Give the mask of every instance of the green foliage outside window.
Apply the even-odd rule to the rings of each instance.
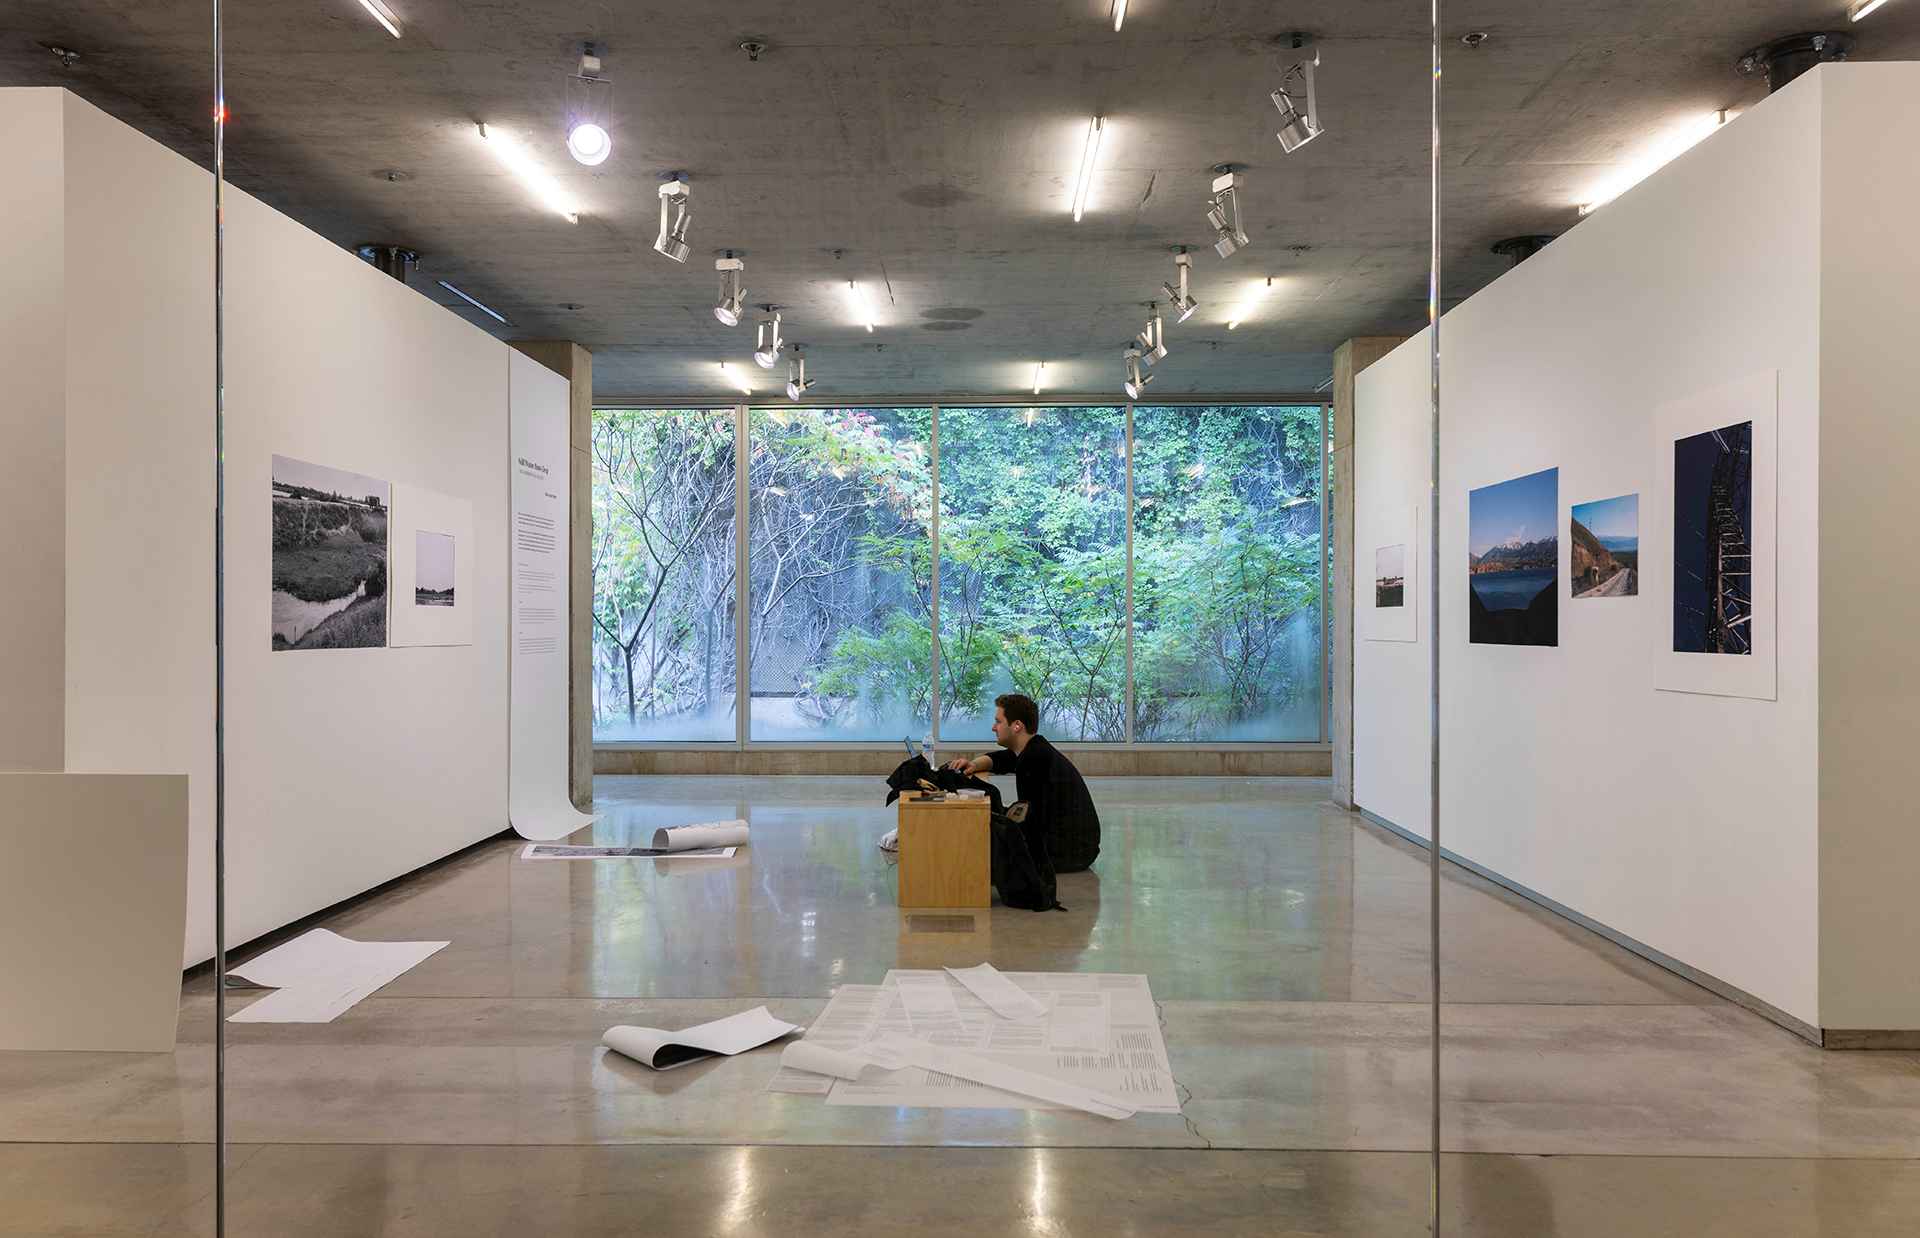
[[[1320,649],[1320,407],[1139,406],[1133,414],[1132,734],[1137,741],[1319,740],[1323,667]],[[931,409],[756,409],[748,432],[748,678],[753,738],[879,739],[920,733],[934,707],[934,416]],[[993,694],[1022,691],[1041,702],[1044,732],[1059,740],[1122,740],[1128,731],[1127,410],[1117,407],[941,409],[938,416],[939,727],[943,739],[986,740]],[[603,738],[732,738],[735,461],[730,413],[670,410],[596,415],[596,733]]]

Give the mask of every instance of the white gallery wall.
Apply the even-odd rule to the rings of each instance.
[[[1905,629],[1920,594],[1898,551],[1919,442],[1909,354],[1920,302],[1920,235],[1909,211],[1920,182],[1920,65],[1824,65],[1763,101],[1445,316],[1442,325],[1442,844],[1450,851],[1820,1029],[1920,1029],[1920,831],[1905,780],[1920,688],[1920,660]],[[1769,371],[1778,373],[1777,700],[1656,691],[1656,661],[1671,642],[1671,534],[1660,486],[1656,408]],[[1355,799],[1359,806],[1423,838],[1428,834],[1428,339],[1423,332],[1356,380],[1356,522],[1414,504],[1421,507],[1417,641],[1356,641]],[[1468,491],[1553,467],[1559,469],[1559,647],[1468,643]],[[1641,594],[1572,601],[1567,560],[1570,506],[1637,492],[1641,497]],[[1354,602],[1363,617],[1374,600],[1362,570]]]
[[[496,833],[507,826],[508,347],[271,209],[229,188],[227,228],[228,942],[242,942]],[[0,621],[9,693],[0,712],[0,769],[189,774],[190,880],[184,962],[212,954],[213,598],[212,176],[60,89],[0,90],[0,215],[23,263],[0,301],[9,323],[0,365],[19,415],[5,418],[9,459],[23,464],[9,486],[7,570],[32,584],[28,606]],[[473,504],[473,632],[471,645],[272,651],[271,458],[277,454],[468,500]],[[63,675],[56,693],[34,676],[49,663]]]

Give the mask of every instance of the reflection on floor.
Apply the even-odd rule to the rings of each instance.
[[[656,826],[740,815],[754,824],[745,864],[687,872],[651,861],[526,863],[502,840],[330,918],[326,927],[361,939],[451,939],[453,944],[330,1025],[231,1024],[232,1233],[236,1235],[810,1235],[1424,1233],[1426,1213],[1426,883],[1423,853],[1327,805],[1318,779],[1093,779],[1107,840],[1095,870],[1061,879],[1066,913],[982,912],[970,933],[903,921],[877,839],[892,823],[873,779],[784,778],[600,778],[598,804],[610,817],[572,841],[642,846]],[[1828,1053],[1458,869],[1445,885],[1447,1233],[1481,1235],[1909,1235],[1920,1224],[1920,1053]],[[599,1033],[614,1022],[681,1027],[764,1002],[780,1017],[806,1023],[840,982],[876,982],[889,967],[968,966],[987,959],[1005,970],[1143,972],[1151,978],[1185,1107],[1182,1117],[1140,1115],[1122,1124],[1068,1112],[827,1108],[815,1098],[763,1093],[777,1049],[657,1074],[598,1049]],[[200,980],[183,994],[181,1045],[173,1056],[0,1053],[0,1235],[210,1234],[210,986]]]

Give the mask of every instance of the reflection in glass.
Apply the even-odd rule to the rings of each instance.
[[[734,542],[735,446],[731,410],[598,410],[593,422],[594,732],[596,740],[730,740],[735,738]]]
[[[784,408],[752,411],[748,422],[750,739],[759,740],[877,740],[921,737],[930,724],[932,698],[931,409]]]
[[[1321,641],[1321,407],[1136,406],[1133,416],[1134,659],[1133,738],[1137,741],[1312,742],[1322,740],[1323,663]]]
[[[940,420],[941,737],[952,740],[989,740],[994,695],[1019,691],[1039,702],[1042,733],[1057,741],[1122,741],[1126,724],[1126,556],[1125,409],[1120,407],[941,409]]]

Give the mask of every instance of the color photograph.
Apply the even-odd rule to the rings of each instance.
[[[1556,467],[1469,492],[1469,641],[1482,644],[1557,646],[1558,500],[1558,471]]]
[[[415,530],[415,605],[449,607],[455,606],[455,553],[456,539],[451,535],[423,530]]]
[[[1673,652],[1742,655],[1752,654],[1752,466],[1753,422],[1747,421],[1674,441],[1674,565]]]
[[[1404,606],[1404,570],[1405,548],[1403,544],[1376,548],[1375,601],[1376,608],[1395,608]]]
[[[385,647],[389,484],[382,480],[275,455],[272,459],[272,649],[279,650]]]
[[[1570,568],[1573,599],[1630,597],[1638,594],[1638,494],[1633,494],[1573,506],[1570,533]]]

